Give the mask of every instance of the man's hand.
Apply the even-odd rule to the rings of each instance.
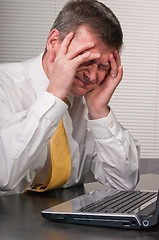
[[[87,61],[101,57],[100,56],[100,54],[95,54],[88,52],[90,51],[88,50],[95,46],[93,42],[92,42],[78,46],[76,49],[69,49],[70,46],[74,36],[74,32],[70,32],[65,38],[59,45],[59,49],[57,50],[56,51],[56,57],[55,55],[55,51],[53,51],[50,54],[48,65],[48,72],[49,84],[47,90],[49,92],[61,99],[64,100],[67,95],[69,94],[73,83],[77,68],[79,67],[79,65]]]
[[[109,114],[109,109],[108,104],[111,98],[111,97],[122,78],[123,73],[123,69],[121,65],[121,62],[120,57],[118,51],[115,51],[114,54],[110,54],[109,59],[111,67],[110,71],[109,72],[99,86],[93,90],[87,93],[85,96],[86,101],[89,112],[90,115],[92,119],[97,119],[105,117]]]

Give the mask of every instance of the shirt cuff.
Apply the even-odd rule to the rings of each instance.
[[[67,104],[60,99],[56,97],[50,93],[46,92],[44,92],[39,96],[30,108],[30,112],[34,113],[38,119],[42,118],[44,114],[45,115],[46,113],[46,117],[51,120],[55,119],[58,121],[60,120],[67,109],[68,108]]]
[[[95,138],[101,139],[108,138],[109,138],[113,136],[117,137],[116,136],[121,132],[121,127],[114,114],[112,110],[110,108],[110,111],[107,117],[102,118],[94,120],[88,120],[88,125],[90,128]]]

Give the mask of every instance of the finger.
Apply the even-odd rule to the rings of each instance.
[[[80,55],[79,55],[75,58],[72,60],[72,64],[76,66],[76,68],[81,65],[81,64],[89,61],[94,60],[100,57],[100,54],[98,53],[92,53],[88,51],[84,53]]]
[[[121,64],[121,59],[118,51],[117,50],[114,52],[114,56],[116,60],[118,68]]]
[[[81,46],[80,44],[76,49],[72,49],[68,50],[68,57],[69,59],[73,59],[74,58],[80,54],[81,54],[90,49],[93,47],[94,47],[94,42],[89,42]]]
[[[120,65],[118,69],[118,73],[116,79],[118,85],[119,83],[122,79],[123,73],[123,67]]]
[[[114,78],[117,76],[118,72],[118,68],[117,63],[115,59],[113,54],[111,53],[109,57],[110,64],[111,66],[110,75]]]
[[[65,56],[66,52],[67,54],[68,48],[74,36],[74,32],[69,32],[71,33],[67,34],[63,41],[62,41],[59,54],[61,53],[63,55],[64,54]]]

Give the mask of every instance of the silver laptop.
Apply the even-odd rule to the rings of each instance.
[[[43,217],[52,221],[64,223],[82,224],[89,225],[101,226],[106,227],[114,227],[130,229],[144,229],[152,227],[157,225],[159,212],[159,192],[153,191],[127,191],[107,190],[103,190],[99,189],[80,196],[45,210],[41,212]]]

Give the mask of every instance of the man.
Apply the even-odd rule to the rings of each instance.
[[[1,95],[0,109],[1,113],[0,124],[0,186],[1,194],[21,192],[28,188],[36,189],[37,185],[44,187],[48,177],[51,159],[50,154],[51,145],[50,141],[62,118],[69,147],[69,155],[71,159],[71,169],[68,179],[62,184],[55,185],[55,187],[66,187],[83,183],[90,169],[97,180],[106,185],[120,189],[131,189],[136,186],[138,179],[139,153],[137,144],[126,129],[119,124],[108,104],[112,95],[122,78],[123,70],[121,65],[119,53],[122,43],[122,31],[119,23],[112,11],[101,3],[89,0],[77,0],[68,2],[58,16],[50,32],[47,42],[45,52],[38,57],[21,63],[1,64],[0,69],[0,87]],[[55,183],[67,169],[56,172],[56,162],[51,168],[55,175]],[[58,160],[63,168],[66,163],[65,158]],[[55,157],[56,153],[52,152]]]

